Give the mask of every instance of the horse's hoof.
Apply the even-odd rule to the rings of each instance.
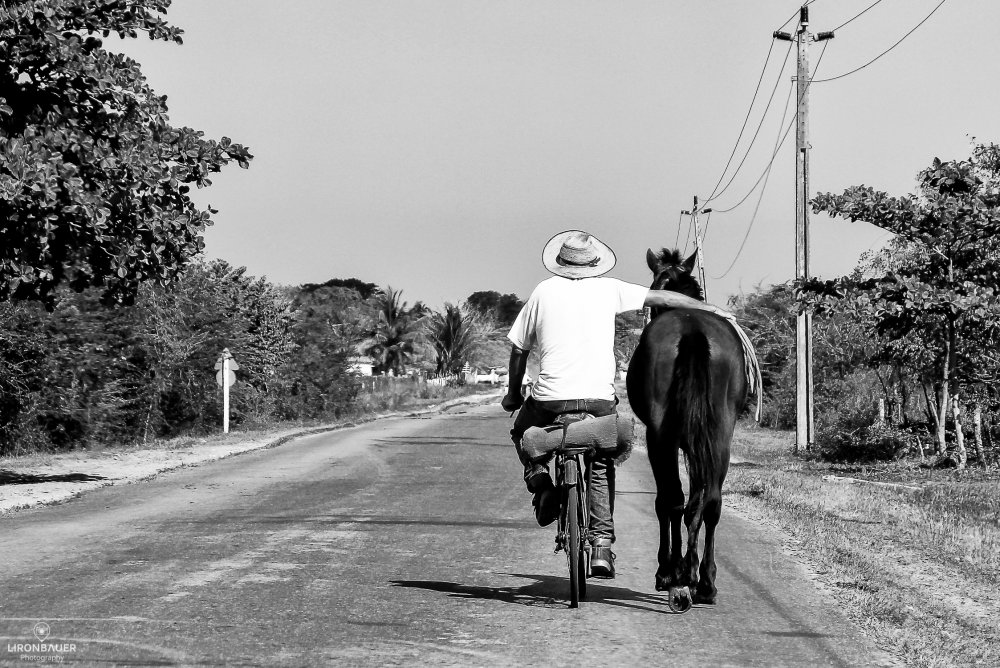
[[[672,586],[668,579],[659,575],[655,575],[655,591],[665,591],[669,590]]]
[[[692,597],[689,588],[685,586],[683,587],[670,587],[668,595],[668,605],[672,611],[681,614],[687,612],[692,606]]]

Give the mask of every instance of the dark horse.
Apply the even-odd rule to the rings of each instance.
[[[671,607],[684,611],[693,603],[714,603],[716,598],[715,530],[721,515],[723,481],[729,465],[730,444],[738,416],[746,403],[748,391],[743,346],[737,333],[727,319],[706,311],[680,308],[654,309],[651,322],[645,327],[628,369],[627,388],[631,408],[647,428],[648,455],[657,485],[655,508],[660,528],[656,590],[669,590]],[[647,251],[647,262],[654,275],[651,289],[669,289],[703,301],[702,289],[692,275],[695,255],[683,261],[679,252],[664,249],[658,254]],[[685,452],[689,477],[689,499],[686,505],[679,475],[678,449]],[[698,538],[703,521],[705,526],[705,551],[699,567]],[[682,559],[681,517],[687,526],[687,550]]]

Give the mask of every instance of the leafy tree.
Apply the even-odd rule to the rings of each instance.
[[[230,347],[240,364],[238,389],[232,396],[233,421],[237,424],[272,414],[277,395],[285,389],[274,381],[291,350],[288,305],[268,282],[245,275],[247,270],[218,261],[190,264],[180,280],[165,288],[148,284],[141,285],[135,306],[106,307],[99,302],[100,292],[94,288],[75,294],[62,289],[51,313],[32,302],[0,303],[0,451],[9,452],[23,446],[68,448],[98,442],[123,442],[214,428],[221,423],[220,395],[213,366],[223,347]]]
[[[299,294],[313,292],[326,288],[344,288],[355,291],[359,295],[362,300],[366,300],[378,293],[380,289],[376,284],[364,282],[355,278],[350,278],[346,279],[331,279],[321,284],[303,284],[299,289]]]
[[[133,38],[143,32],[152,39],[181,43],[182,31],[164,22],[170,0],[16,0],[0,4],[0,184],[0,299],[34,299],[52,303],[55,288],[64,282],[77,291],[93,285],[102,287],[105,302],[132,302],[139,284],[147,280],[165,284],[175,279],[189,260],[203,249],[202,231],[210,222],[210,210],[200,210],[191,200],[189,188],[210,186],[209,175],[233,160],[245,168],[252,157],[247,149],[225,137],[218,141],[205,139],[201,131],[169,125],[165,96],[159,96],[148,86],[135,60],[104,49],[102,39],[112,33]]]
[[[361,284],[356,287],[343,286],[338,283],[348,283],[356,280],[340,281],[335,279],[321,285],[307,284],[300,287],[294,294],[292,307],[298,321],[316,322],[317,326],[331,329],[331,341],[337,340],[337,349],[346,354],[356,354],[360,345],[369,336],[376,318],[376,303],[372,296],[380,294],[381,290],[371,284]]]
[[[619,369],[627,369],[628,363],[638,343],[639,338],[646,322],[642,310],[616,314],[615,327],[614,352]]]
[[[472,313],[463,313],[459,307],[446,302],[444,312],[434,312],[427,322],[428,337],[436,353],[436,371],[440,374],[456,374],[460,372],[464,364],[470,361],[475,353],[481,337],[475,317]]]
[[[281,387],[275,384],[278,369],[284,365],[292,350],[290,305],[266,279],[249,276],[245,267],[235,267],[221,260],[191,264],[180,280],[167,288],[144,286],[141,292],[140,312],[143,324],[143,351],[150,376],[149,405],[143,437],[151,427],[157,435],[172,434],[182,430],[207,428],[220,423],[219,391],[215,379],[214,366],[223,348],[229,348],[240,366],[238,374],[241,389],[232,395],[232,421],[238,425],[250,416],[267,414]]]
[[[348,288],[326,287],[318,290],[301,292],[297,297],[294,306],[294,325],[292,329],[294,348],[280,374],[284,389],[281,401],[285,418],[308,419],[339,416],[355,396],[358,388],[347,370],[348,361],[364,325],[370,322],[370,316],[364,312],[357,292]]]
[[[321,285],[307,284],[296,290],[292,308],[294,323],[292,331],[295,346],[279,375],[284,388],[281,403],[284,417],[302,419],[339,416],[357,394],[357,385],[347,371],[348,359],[370,332],[375,316],[375,305],[363,299],[360,291],[377,292],[376,286],[351,279],[343,282],[335,279]]]
[[[923,369],[934,375],[937,395],[935,418],[939,454],[946,452],[945,424],[949,408],[960,406],[957,399],[970,385],[997,378],[997,364],[992,354],[1000,333],[1000,302],[996,288],[1000,276],[1000,200],[998,146],[976,146],[970,159],[944,162],[937,159],[918,176],[919,194],[893,197],[865,186],[851,187],[841,195],[819,194],[813,201],[813,209],[853,221],[864,220],[897,235],[899,253],[884,274],[866,277],[853,277],[824,282],[811,279],[800,284],[800,299],[805,307],[839,310],[850,308],[861,312],[872,333],[883,341],[882,353],[891,359]]]
[[[362,345],[362,349],[375,360],[375,370],[380,373],[387,373],[391,370],[396,376],[405,375],[407,364],[421,336],[422,320],[429,314],[429,309],[419,301],[411,308],[402,298],[402,291],[395,291],[390,287],[374,298],[376,309],[376,319],[366,342]]]
[[[730,303],[730,307],[754,343],[761,367],[764,403],[763,422],[778,428],[787,428],[795,424],[795,374],[794,363],[795,323],[794,300],[790,285],[779,284],[734,298]]]
[[[813,375],[818,443],[822,450],[825,443],[843,433],[850,433],[871,425],[875,419],[880,376],[884,371],[873,358],[863,326],[852,314],[837,312],[814,320],[813,341]],[[776,428],[792,428],[795,421],[795,323],[797,307],[792,284],[784,283],[757,290],[731,299],[729,306],[754,342],[762,372],[764,408],[762,422]]]
[[[510,327],[513,323],[524,304],[514,293],[502,295],[495,291],[479,291],[471,294],[465,302],[468,309],[473,310],[483,317],[495,319],[497,327]]]
[[[135,355],[135,313],[128,309],[106,309],[97,304],[97,293],[89,291],[78,295],[66,294],[51,314],[34,303],[7,303],[0,306],[0,383],[0,452],[11,453],[23,449],[69,448],[81,443],[132,438],[139,419],[146,376]]]

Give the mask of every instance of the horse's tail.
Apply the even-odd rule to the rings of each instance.
[[[680,337],[668,405],[666,427],[674,433],[679,446],[686,454],[692,489],[696,480],[703,486],[716,478],[716,459],[714,452],[719,423],[712,396],[709,341],[703,332],[689,332]]]

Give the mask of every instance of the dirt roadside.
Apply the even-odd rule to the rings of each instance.
[[[180,439],[177,446],[107,448],[99,451],[76,451],[52,454],[40,454],[0,459],[0,515],[40,505],[65,502],[90,490],[110,485],[130,484],[150,479],[162,472],[212,461],[264,448],[275,447],[300,436],[353,427],[359,424],[392,417],[436,414],[462,406],[499,402],[502,392],[459,397],[439,404],[375,415],[367,419],[250,433],[231,432],[228,436]]]

